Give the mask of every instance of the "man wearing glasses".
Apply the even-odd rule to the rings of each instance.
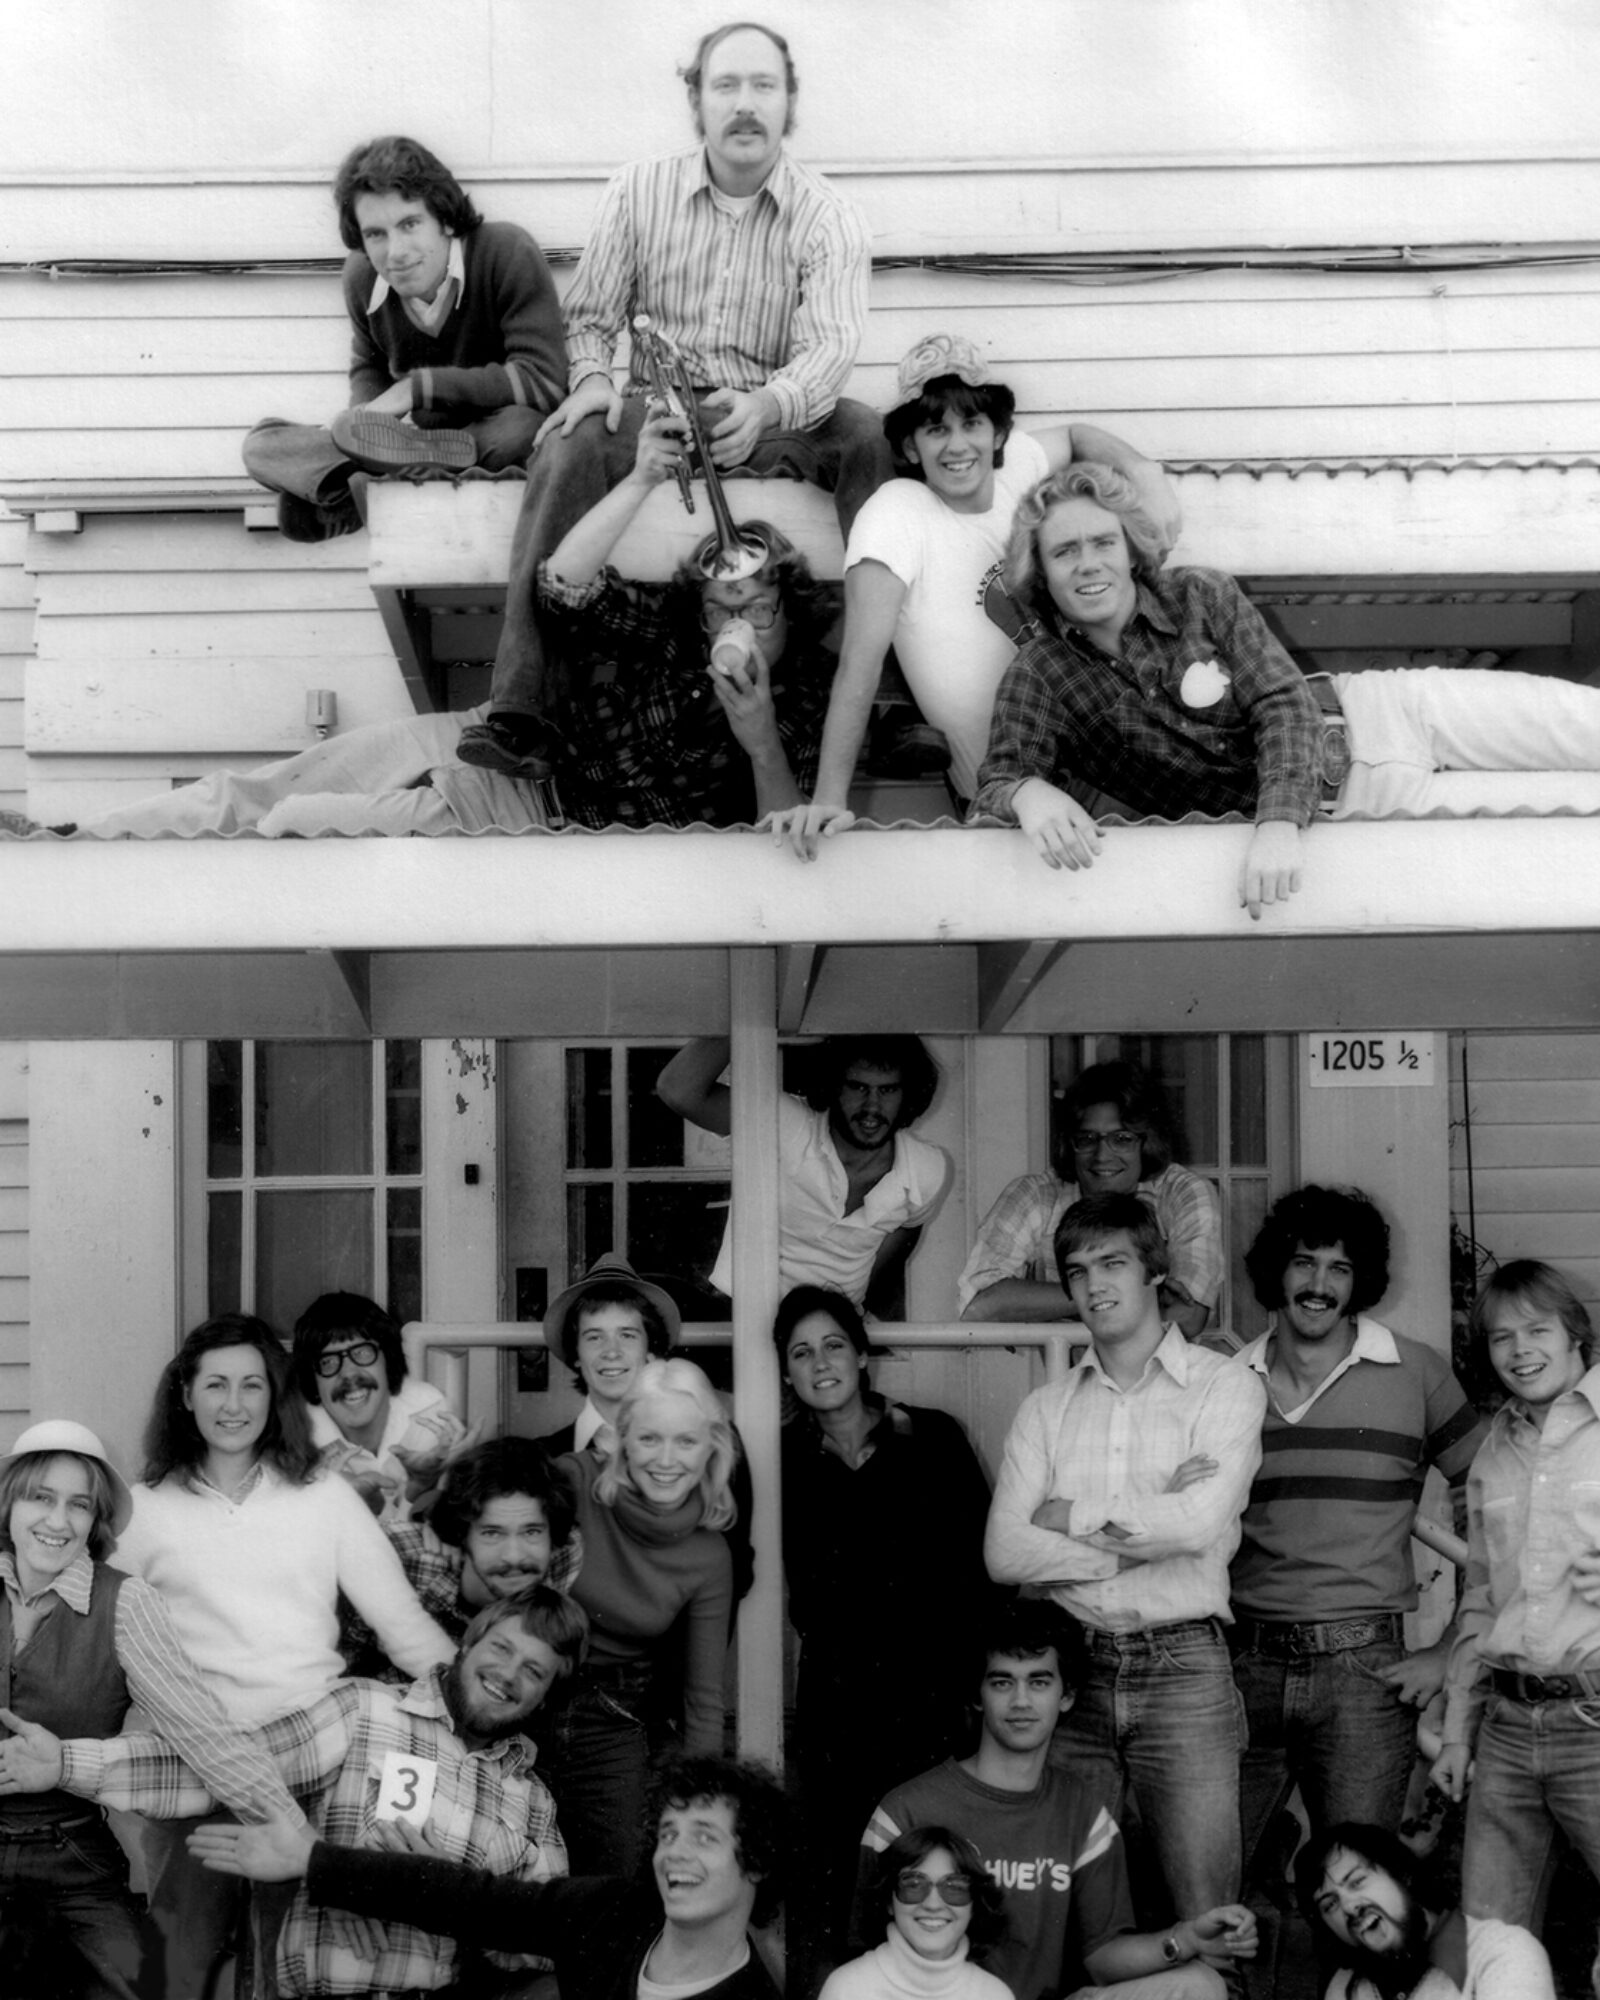
[[[351,1292],[321,1294],[299,1317],[293,1333],[292,1363],[296,1385],[308,1407],[313,1440],[326,1461],[352,1482],[384,1524],[409,1518],[412,1503],[435,1484],[449,1454],[461,1444],[466,1430],[434,1386],[410,1378],[398,1322],[371,1299]]]
[[[959,1283],[958,1306],[963,1318],[974,1321],[1050,1321],[1075,1317],[1071,1302],[1055,1274],[1054,1232],[1066,1210],[1086,1194],[1135,1193],[1152,1209],[1165,1239],[1171,1265],[1159,1289],[1162,1316],[1192,1340],[1205,1331],[1220,1293],[1224,1271],[1218,1194],[1210,1182],[1173,1162],[1163,1106],[1146,1073],[1130,1062],[1110,1061],[1086,1068],[1068,1090],[1060,1113],[1069,1149],[1063,1171],[1024,1175],[1008,1184],[985,1217]]]

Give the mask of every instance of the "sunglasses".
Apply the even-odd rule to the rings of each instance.
[[[952,1907],[961,1907],[971,1904],[973,1897],[972,1883],[965,1875],[951,1874],[935,1879],[913,1869],[901,1873],[895,1878],[894,1897],[896,1901],[912,1906],[921,1905],[936,1888],[943,1902]]]
[[[380,1359],[381,1349],[377,1342],[361,1341],[346,1347],[326,1350],[316,1358],[315,1371],[319,1377],[330,1379],[338,1374],[346,1360],[358,1367],[371,1367]]]
[[[780,615],[781,605],[777,597],[754,601],[741,607],[732,607],[715,603],[705,603],[702,608],[702,625],[707,634],[714,635],[733,619],[744,619],[755,630],[769,630]]]

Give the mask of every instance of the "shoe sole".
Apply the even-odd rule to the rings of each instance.
[[[430,466],[464,471],[477,463],[475,440],[465,431],[447,429],[425,430],[380,413],[347,417],[343,427],[350,442],[362,458],[391,467]]]
[[[510,777],[531,780],[549,779],[553,774],[553,768],[548,759],[532,753],[516,755],[505,750],[490,736],[465,732],[457,745],[456,755],[461,763]]]

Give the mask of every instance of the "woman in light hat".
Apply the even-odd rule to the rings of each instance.
[[[186,1656],[159,1595],[151,1585],[108,1566],[107,1559],[131,1513],[130,1493],[95,1434],[75,1421],[51,1420],[32,1425],[0,1463],[0,1680],[9,1683],[10,1708],[0,1713],[0,1733],[11,1734],[5,1716],[37,1722],[63,1738],[114,1736],[136,1702],[155,1730],[183,1747],[184,1756],[219,1800],[258,1816],[284,1806],[299,1816],[267,1755],[238,1735]],[[18,1891],[47,1905],[86,1967],[82,1991],[93,2000],[135,2000],[142,1961],[141,1910],[130,1892],[126,1858],[99,1809],[61,1789],[41,1794],[0,1796],[0,1897]]]

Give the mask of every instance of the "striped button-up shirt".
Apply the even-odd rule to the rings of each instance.
[[[301,1817],[274,1765],[258,1743],[231,1722],[183,1648],[160,1593],[140,1578],[126,1577],[118,1593],[113,1626],[113,1648],[130,1693],[148,1724],[173,1743],[183,1743],[190,1764],[215,1798],[246,1820],[259,1820],[280,1809]],[[90,1611],[95,1572],[91,1557],[83,1552],[39,1594],[60,1600],[46,1610],[49,1617],[86,1617]],[[0,1706],[11,1707],[12,1636],[10,1619],[0,1620]],[[0,1552],[0,1584],[13,1604],[23,1601],[11,1551]]]
[[[716,201],[702,148],[692,152],[627,165],[613,178],[604,195],[564,304],[572,387],[593,373],[609,373],[619,339],[642,312],[683,351],[695,386],[770,390],[778,403],[781,429],[811,429],[830,415],[855,361],[865,323],[870,272],[870,238],[857,207],[783,150],[748,210],[731,214]]]
[[[1015,821],[1012,799],[1021,781],[1036,776],[1064,788],[1075,779],[1091,785],[1138,813],[1167,818],[1239,813],[1308,826],[1321,800],[1324,720],[1309,684],[1233,579],[1211,569],[1179,568],[1137,585],[1137,604],[1115,657],[1102,652],[1074,629],[1031,624],[999,686],[974,811]]]
[[[1123,1632],[1209,1617],[1228,1619],[1228,1563],[1240,1540],[1240,1519],[1260,1457],[1265,1394],[1259,1379],[1236,1361],[1190,1343],[1171,1325],[1135,1386],[1123,1391],[1103,1371],[1093,1349],[1062,1379],[1027,1396],[1008,1434],[987,1529],[984,1560],[996,1581],[1045,1586],[1054,1599],[1090,1628]],[[1167,1487],[1180,1465],[1198,1454],[1217,1460],[1216,1472],[1174,1494]],[[1069,1532],[1034,1526],[1032,1516],[1052,1498],[1071,1501]]]
[[[533,1748],[520,1734],[471,1751],[454,1731],[436,1670],[405,1689],[360,1680],[341,1683],[306,1709],[292,1712],[250,1734],[272,1757],[322,1838],[342,1846],[373,1845],[380,1785],[390,1756],[421,1769],[421,1783],[433,1782],[425,1833],[442,1856],[490,1873],[541,1881],[568,1871],[551,1795],[533,1771]],[[284,1995],[353,1995],[449,1987],[460,1975],[456,1942],[400,1923],[379,1923],[312,1904],[301,1887],[279,1934],[277,1976]],[[131,1735],[103,1740],[81,1739],[63,1744],[63,1787],[106,1805],[169,1820],[205,1813],[214,1802],[187,1763],[159,1736]]]
[[[1546,1677],[1574,1669],[1600,1675],[1600,1607],[1579,1591],[1573,1569],[1576,1558],[1600,1554],[1600,1365],[1549,1407],[1541,1429],[1515,1399],[1496,1413],[1467,1479],[1468,1560],[1447,1681],[1446,1742],[1471,1742],[1489,1691],[1484,1668],[1497,1666]]]

